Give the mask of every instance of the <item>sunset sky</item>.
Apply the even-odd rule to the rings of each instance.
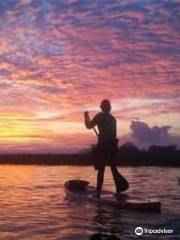
[[[19,152],[72,152],[81,150],[96,142],[96,137],[93,132],[85,129],[83,121],[83,112],[88,109],[92,117],[99,109],[99,102],[104,98],[109,98],[112,103],[113,114],[118,119],[118,136],[121,144],[128,141],[134,142],[137,146],[146,147],[152,144],[176,144],[180,146],[180,13],[180,0],[77,0],[0,0],[0,153]]]

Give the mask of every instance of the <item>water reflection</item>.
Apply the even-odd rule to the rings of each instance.
[[[179,218],[179,204],[180,189],[177,183],[177,179],[179,176],[179,169],[145,167],[135,168],[122,168],[121,171],[127,178],[130,182],[131,186],[128,192],[129,196],[142,199],[151,197],[155,197],[163,203],[162,214],[132,212],[99,205],[86,202],[72,201],[68,201],[64,200],[65,195],[63,186],[65,181],[79,177],[83,179],[88,179],[91,183],[95,185],[95,174],[91,167],[75,167],[55,166],[51,167],[43,166],[0,166],[0,203],[1,207],[0,222],[0,239],[5,240],[17,239],[40,240],[60,240],[117,239],[129,240],[130,239],[137,239],[134,233],[134,229],[139,225],[144,224],[144,226],[170,226],[172,222],[174,228],[178,228],[180,223]],[[113,183],[109,169],[107,169],[104,189],[113,190]],[[172,239],[176,239],[173,235]]]
[[[89,239],[90,240],[120,240],[120,238],[112,234],[113,235],[107,234],[95,233],[94,235],[93,233]]]
[[[96,213],[94,217],[93,216],[93,221],[96,225],[96,230],[98,234],[110,234],[114,237],[121,234],[121,228],[123,228],[123,223],[121,220],[121,212],[116,210],[118,209],[106,207],[101,205],[97,205],[96,209]]]

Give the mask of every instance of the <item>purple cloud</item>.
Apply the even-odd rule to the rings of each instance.
[[[53,0],[36,1],[32,0],[7,0],[0,3],[0,108],[7,107],[11,116],[11,107],[15,108],[19,114],[22,108],[33,113],[42,109],[57,109],[66,112],[84,110],[85,106],[95,109],[101,99],[105,97],[111,99],[113,103],[119,102],[119,106],[116,115],[120,115],[119,119],[126,119],[126,126],[132,117],[137,116],[150,122],[156,122],[155,118],[162,117],[162,114],[166,114],[164,118],[163,127],[150,127],[146,124],[133,125],[133,136],[139,141],[148,143],[153,141],[160,142],[170,140],[170,132],[179,127],[180,91],[180,53],[179,16],[180,4],[177,0],[149,1],[138,0],[120,1],[113,0],[109,1],[105,0],[98,1],[86,0],[69,0],[65,1]],[[134,102],[127,108],[121,108],[121,99]],[[75,121],[72,115],[70,121]],[[157,102],[162,98],[163,102]],[[148,100],[141,104],[146,99]]]
[[[169,131],[171,128],[172,127],[167,125],[165,126],[155,126],[151,127],[147,124],[141,121],[137,120],[138,121],[132,121],[130,127],[132,131],[132,133],[131,137],[134,139],[135,143],[139,144],[142,146],[148,146],[152,144],[163,145],[171,144],[175,144],[180,145],[180,137],[176,136],[175,135],[170,133]]]

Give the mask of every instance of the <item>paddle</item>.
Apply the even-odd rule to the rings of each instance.
[[[126,191],[129,187],[129,184],[127,180],[117,171],[116,181],[118,182],[118,188],[120,192]]]

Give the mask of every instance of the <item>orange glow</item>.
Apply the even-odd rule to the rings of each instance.
[[[169,5],[164,5],[158,2],[146,1],[139,7],[140,2],[133,3],[134,9],[132,10],[132,3],[117,1],[113,2],[103,1],[102,5],[94,1],[84,1],[77,6],[68,0],[63,5],[63,10],[59,1],[38,1],[38,3],[28,0],[23,0],[18,3],[14,2],[11,7],[8,1],[6,7],[0,2],[0,8],[3,13],[0,17],[0,102],[0,152],[27,151],[61,151],[62,149],[79,150],[88,147],[96,138],[92,132],[85,129],[83,121],[83,112],[89,109],[91,117],[99,111],[99,104],[102,99],[109,98],[112,103],[112,112],[118,121],[118,138],[132,141],[131,120],[137,118],[151,127],[156,126],[161,127],[169,125],[167,136],[169,144],[172,140],[180,146],[180,127],[179,123],[180,115],[179,55],[177,50],[179,46],[178,17]],[[160,11],[157,15],[157,6],[159,6]],[[173,1],[176,6],[178,1]]]

